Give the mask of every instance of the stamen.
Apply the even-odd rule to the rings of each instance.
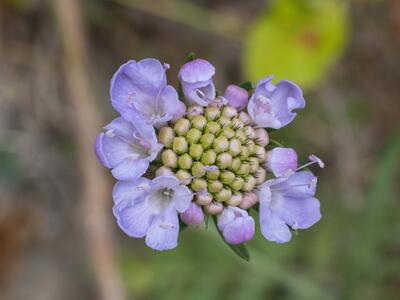
[[[297,168],[296,171],[298,171],[307,167],[314,164],[318,164],[320,168],[324,168],[325,166],[324,162],[321,159],[314,155],[310,155],[309,158],[311,161]]]

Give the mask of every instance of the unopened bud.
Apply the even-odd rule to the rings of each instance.
[[[204,219],[204,214],[202,208],[200,207],[196,204],[192,202],[190,206],[185,212],[180,214],[180,217],[182,221],[188,225],[192,225],[193,226],[198,225],[202,223]]]
[[[207,123],[207,121],[205,117],[201,115],[199,115],[194,117],[193,116],[192,122],[192,126],[197,129],[202,130],[203,130]]]
[[[196,160],[200,159],[203,152],[203,147],[199,144],[192,144],[189,149],[189,153],[192,158]]]
[[[188,144],[185,138],[183,137],[175,137],[173,140],[172,147],[174,151],[178,154],[182,154],[187,152],[188,150]]]
[[[208,214],[212,215],[216,215],[220,214],[223,210],[224,208],[222,203],[218,202],[213,202],[206,206],[205,205],[205,209]]]
[[[194,178],[192,181],[191,186],[192,190],[196,192],[199,192],[207,188],[207,183],[204,179],[198,178]]]
[[[207,149],[211,146],[213,142],[215,137],[214,135],[210,133],[207,133],[201,136],[203,137],[200,138],[200,142],[203,148],[203,149]]]
[[[256,144],[255,154],[260,161],[261,162],[265,161],[266,159],[266,151],[264,147],[258,146]]]
[[[267,169],[273,173],[275,177],[280,177],[285,176],[295,171],[298,165],[298,158],[296,152],[291,148],[287,148],[277,147],[267,152],[266,159],[266,164]]]
[[[235,178],[235,174],[233,172],[225,170],[221,173],[220,178],[223,184],[228,184],[232,183]]]
[[[216,200],[220,202],[224,202],[229,200],[231,198],[232,194],[231,190],[223,188],[215,195]]]
[[[247,209],[251,207],[257,203],[258,202],[258,198],[256,194],[257,193],[251,192],[245,194],[242,201],[239,205],[239,207],[243,209]]]
[[[174,126],[174,131],[175,131],[177,135],[181,136],[185,134],[190,128],[190,121],[186,119],[182,118],[182,119],[177,120],[176,124]]]
[[[256,138],[256,134],[254,129],[252,128],[254,127],[249,126],[245,126],[244,129],[244,133],[246,134],[247,138],[251,139],[255,139]]]
[[[268,134],[266,130],[262,128],[259,128],[255,130],[256,136],[256,143],[261,146],[264,147],[269,144],[269,138]]]
[[[234,171],[238,171],[240,168],[241,164],[241,160],[238,158],[234,158],[232,161],[230,169]]]
[[[189,185],[191,182],[192,178],[191,174],[187,171],[182,169],[179,169],[175,174],[176,177],[180,180],[182,184],[187,185]]]
[[[194,117],[203,113],[203,107],[195,105],[191,106],[190,105],[187,109],[187,113],[186,114],[188,119],[193,119]]]
[[[206,118],[210,121],[214,121],[215,120],[219,117],[220,113],[220,112],[219,108],[215,107],[208,106],[210,107],[205,108],[205,114]]]
[[[229,154],[230,152],[232,156],[236,156],[240,154],[242,149],[242,147],[241,142],[237,139],[233,139],[229,141]]]
[[[206,193],[201,193],[195,196],[195,202],[200,205],[207,205],[211,203],[213,199],[212,195],[210,193],[204,192]]]
[[[228,150],[229,146],[229,144],[228,139],[224,136],[220,136],[215,139],[214,139],[213,143],[213,147],[216,153],[220,153],[225,151]]]
[[[242,188],[244,184],[244,179],[240,177],[236,177],[232,183],[230,184],[229,185],[230,188],[235,191],[240,191]]]
[[[185,153],[178,158],[178,166],[182,169],[187,170],[191,169],[193,161],[191,156],[189,154]]]
[[[207,179],[211,180],[215,180],[218,179],[220,175],[220,171],[219,170],[217,171],[208,171],[206,174]]]
[[[177,161],[178,159],[176,153],[170,149],[166,149],[168,150],[163,151],[161,156],[163,165],[166,167],[168,167],[174,169],[177,167]]]
[[[172,146],[172,142],[175,136],[175,134],[172,128],[168,127],[165,127],[161,128],[159,133],[158,136],[158,141],[163,144],[166,148],[171,148]]]
[[[243,175],[248,175],[250,171],[250,165],[248,163],[244,162],[242,163],[241,164],[240,168],[237,172],[238,174]]]
[[[200,162],[194,162],[192,167],[191,172],[193,176],[201,176],[205,174],[204,168],[204,164],[203,164]]]
[[[264,182],[266,179],[266,171],[263,167],[259,167],[255,173],[254,176],[256,180],[256,184],[260,184]]]
[[[236,109],[237,108],[235,108],[231,106],[228,106],[224,107],[224,108],[222,112],[222,116],[229,117],[227,118],[231,119],[237,115],[238,113]]]
[[[235,131],[228,127],[224,127],[222,131],[224,136],[225,136],[229,139],[233,138],[235,135]]]
[[[210,121],[206,126],[204,130],[204,133],[207,133],[216,134],[221,128],[220,124],[214,121]]]
[[[227,204],[231,206],[238,206],[241,202],[243,198],[241,193],[234,193],[228,201],[226,201]]]
[[[237,129],[235,130],[239,129],[243,129],[245,125],[239,118],[235,117],[236,118],[233,118],[231,122],[232,126],[232,128]]]
[[[238,140],[242,143],[244,143],[247,139],[246,135],[242,129],[237,129],[235,135],[237,139],[240,139]]]
[[[212,193],[216,193],[222,190],[223,186],[221,182],[217,180],[212,180],[214,181],[210,181],[207,185],[208,191]]]
[[[258,158],[254,157],[249,157],[248,160],[250,167],[250,173],[254,173],[258,170],[259,166],[259,162]]]
[[[214,165],[216,158],[216,154],[215,152],[211,150],[204,151],[201,157],[201,162],[206,165]]]
[[[229,118],[225,116],[220,116],[220,119],[219,117],[218,122],[221,126],[223,128],[231,125],[231,121],[230,118]]]
[[[186,134],[186,138],[188,142],[192,144],[197,143],[200,139],[202,135],[202,132],[199,130],[195,128],[191,128]]]
[[[218,154],[217,159],[217,166],[221,169],[225,169],[231,166],[232,160],[232,155],[229,153],[226,152]]]
[[[243,186],[242,190],[246,192],[249,192],[253,190],[256,184],[256,179],[251,175],[249,175],[244,178],[245,182]]]
[[[226,89],[223,95],[228,101],[229,105],[237,109],[243,109],[247,104],[249,100],[249,95],[248,91],[238,86],[234,85],[229,85]]]
[[[252,121],[250,116],[245,112],[243,112],[243,111],[239,113],[239,118],[243,123],[249,125],[247,124],[251,124]]]
[[[170,168],[163,166],[159,168],[158,168],[155,173],[156,176],[172,176],[174,175],[173,171]]]

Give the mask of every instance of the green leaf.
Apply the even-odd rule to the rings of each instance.
[[[240,83],[238,86],[248,91],[252,91],[254,88],[254,84],[250,81],[247,81]]]
[[[276,2],[252,24],[246,37],[242,59],[246,76],[252,80],[257,81],[269,74],[274,74],[279,79],[291,79],[303,88],[310,88],[318,84],[332,67],[337,62],[344,50],[349,30],[346,2],[339,0],[281,0]]]
[[[213,216],[213,220],[217,231],[226,245],[228,245],[239,257],[248,262],[249,262],[250,258],[250,255],[245,245],[246,244],[237,244],[237,245],[226,243],[222,234],[218,228],[217,223],[217,217],[215,216]]]
[[[189,52],[185,59],[185,63],[192,61],[196,58],[196,56],[194,52],[190,52],[190,54]]]

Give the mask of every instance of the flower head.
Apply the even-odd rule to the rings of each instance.
[[[146,244],[150,247],[157,250],[163,250],[175,248],[177,244],[179,228],[178,212],[182,213],[189,208],[193,195],[188,188],[180,184],[179,180],[173,176],[161,176],[151,180],[146,180],[142,182],[136,180],[128,182],[118,183],[114,190],[114,195],[120,195],[119,199],[115,204],[114,209],[114,214],[121,229],[128,235],[134,237],[146,237]]]
[[[154,128],[144,122],[139,121],[132,123],[127,121],[122,118],[116,118],[111,123],[104,127],[105,131],[97,136],[95,147],[95,151],[100,162],[106,167],[112,169],[112,173],[114,177],[120,180],[124,180],[138,177],[144,174],[149,166],[149,162],[153,161],[162,147],[162,145],[158,144]]]
[[[259,207],[261,232],[266,239],[279,243],[288,242],[291,238],[291,234],[289,227],[296,229],[306,229],[318,222],[321,217],[320,210],[320,205],[318,199],[314,198],[316,187],[317,178],[309,171],[302,171],[293,174],[288,177],[269,180],[259,186],[259,192],[260,209]]]
[[[215,68],[208,61],[201,59],[195,59],[188,62],[182,66],[179,72],[179,78],[185,98],[189,104],[197,104],[201,106],[206,106],[216,97],[216,92],[214,84],[212,78],[215,73]]]
[[[166,68],[157,59],[148,58],[137,62],[132,60],[122,65],[112,78],[110,92],[113,107],[127,120],[143,120],[157,127],[161,126],[166,122],[181,116],[185,110],[183,103],[180,102],[176,91],[172,86],[167,85],[166,76]]]
[[[247,108],[250,115],[255,124],[259,127],[278,129],[288,124],[295,118],[296,114],[292,110],[306,107],[305,106],[305,101],[301,89],[295,84],[287,80],[282,80],[275,85],[271,83],[273,76],[268,76],[258,82],[254,93],[250,100]]]
[[[255,226],[254,219],[248,215],[247,211],[237,207],[229,206],[218,216],[218,227],[221,231],[224,237],[225,241],[231,244],[240,244],[252,239],[254,235]]]

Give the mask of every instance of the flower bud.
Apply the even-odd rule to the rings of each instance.
[[[177,120],[176,124],[174,126],[174,131],[175,131],[177,135],[181,136],[185,134],[190,128],[190,121],[186,119],[182,118],[182,119]]]
[[[262,128],[259,128],[255,130],[256,138],[256,143],[261,146],[264,147],[269,144],[269,138],[268,134],[266,130]]]
[[[203,147],[199,144],[192,144],[189,149],[189,153],[192,158],[196,160],[200,159],[203,152]]]
[[[238,174],[243,175],[248,175],[250,171],[250,165],[247,163],[243,162],[243,164],[242,162],[240,168],[237,172]]]
[[[221,173],[220,178],[223,184],[228,184],[232,183],[235,178],[235,174],[233,172],[225,170]]]
[[[215,180],[218,179],[220,175],[220,171],[219,170],[217,171],[208,171],[206,174],[207,179],[211,180]]]
[[[223,210],[224,208],[222,203],[218,202],[213,202],[206,206],[205,205],[205,210],[206,210],[208,214],[212,215],[216,215],[220,214]]]
[[[213,144],[214,151],[217,153],[220,153],[225,151],[229,148],[229,144],[228,140],[225,136],[221,136],[214,139]]]
[[[182,184],[187,185],[189,185],[190,184],[192,180],[192,176],[191,175],[188,171],[181,169],[174,174],[180,180]]]
[[[173,171],[170,168],[163,166],[159,168],[158,168],[155,173],[156,176],[172,176],[174,175]]]
[[[191,156],[189,154],[185,153],[178,158],[178,166],[182,169],[187,170],[191,169],[193,161]]]
[[[258,170],[259,166],[259,162],[258,158],[254,157],[249,157],[248,160],[250,167],[250,173],[254,173]]]
[[[225,169],[231,166],[232,160],[232,155],[226,152],[218,154],[217,159],[217,166],[221,169]]]
[[[211,194],[206,192],[207,193],[201,193],[195,196],[195,202],[200,205],[207,205],[211,203],[213,199],[212,195]]]
[[[207,123],[207,121],[205,117],[201,115],[199,115],[194,117],[193,116],[192,122],[192,126],[197,129],[199,130],[203,130]]]
[[[215,107],[208,106],[210,107],[205,108],[205,115],[207,119],[207,120],[212,121],[216,120],[219,116],[220,115],[220,111],[219,108]]]
[[[233,158],[230,168],[230,169],[234,171],[238,171],[240,168],[241,164],[241,160],[238,158]]]
[[[248,161],[247,160],[251,153],[248,147],[244,146],[243,145],[239,158],[244,161]]]
[[[200,139],[202,135],[201,131],[195,128],[191,128],[186,134],[186,139],[189,143],[193,144],[198,142]]]
[[[194,162],[192,168],[191,167],[191,172],[193,176],[203,176],[201,175],[205,174],[204,168],[204,164],[203,164],[200,162]]]
[[[235,135],[235,131],[228,127],[226,127],[222,129],[222,134],[229,139],[233,138]]]
[[[182,221],[188,225],[198,225],[202,223],[204,219],[204,214],[202,209],[196,204],[192,202],[190,206],[185,212],[180,214],[180,217]]]
[[[185,138],[183,137],[175,137],[173,140],[172,147],[174,151],[178,154],[182,154],[187,152],[188,148],[188,144]]]
[[[243,129],[245,125],[239,118],[235,117],[236,118],[233,118],[231,122],[232,126],[232,128],[237,129],[235,130],[239,129]]]
[[[247,138],[246,135],[242,129],[238,129],[235,134],[236,138],[242,143],[246,142]]]
[[[232,106],[227,106],[225,107],[224,107],[222,112],[222,116],[224,116],[230,119],[231,119],[237,115],[238,114],[237,109]]]
[[[231,121],[230,118],[229,118],[225,116],[220,116],[219,120],[218,118],[218,123],[220,124],[222,128],[227,127],[231,125]]]
[[[210,121],[206,126],[204,130],[204,133],[207,133],[216,134],[221,128],[220,124],[214,121]]]
[[[243,123],[249,125],[247,124],[251,124],[252,121],[250,117],[247,113],[242,111],[242,112],[239,113],[239,118]]]
[[[186,114],[188,119],[192,120],[195,116],[203,114],[203,107],[196,105],[192,105],[187,108],[187,112]]]
[[[232,156],[236,156],[240,154],[242,149],[242,147],[241,142],[237,139],[233,139],[229,141],[229,152]]]
[[[276,147],[267,153],[266,158],[266,166],[276,177],[280,177],[288,175],[296,170],[298,164],[297,159],[297,154],[293,149],[289,148]]]
[[[172,128],[168,127],[165,127],[161,128],[159,133],[158,136],[158,141],[163,144],[166,148],[171,148],[172,146],[172,142],[175,136],[175,134]]]
[[[163,165],[166,167],[168,167],[174,169],[177,167],[177,161],[178,159],[176,153],[170,149],[166,149],[168,150],[163,151],[161,156]]]
[[[214,181],[210,181],[207,186],[209,192],[214,193],[216,193],[222,190],[223,186],[221,182],[218,180],[212,180]]]
[[[266,179],[266,171],[263,167],[259,167],[255,173],[254,176],[256,180],[256,184],[260,184],[264,182]]]
[[[241,193],[234,193],[228,201],[226,201],[226,205],[227,204],[231,206],[238,206],[241,202],[243,198]]]
[[[229,105],[237,109],[242,109],[247,106],[247,104],[249,100],[249,95],[248,91],[236,85],[229,85],[226,89],[223,95],[228,101]]]
[[[244,180],[245,182],[243,186],[242,190],[246,192],[249,192],[253,190],[256,184],[256,179],[251,175],[247,175]]]
[[[194,178],[192,181],[191,186],[192,190],[196,192],[199,192],[207,188],[207,183],[204,179],[198,178]]]
[[[215,162],[216,158],[216,154],[215,152],[211,150],[208,150],[204,152],[201,157],[201,162],[206,165],[213,165]]]
[[[248,139],[254,139],[256,138],[256,134],[254,129],[252,128],[254,127],[249,126],[245,126],[244,129],[243,128],[245,134]]]
[[[209,133],[207,133],[201,136],[203,137],[200,138],[200,142],[203,148],[204,149],[208,149],[212,144],[214,140],[214,135]]]
[[[258,198],[257,194],[253,192],[250,192],[245,194],[242,201],[239,205],[239,207],[243,209],[247,209],[251,207],[257,203],[258,202]]]
[[[223,188],[215,195],[216,200],[220,202],[224,202],[229,200],[231,198],[232,194],[231,190]]]
[[[232,183],[228,185],[230,186],[229,187],[234,191],[240,191],[242,188],[244,184],[244,179],[240,177],[236,177]]]
[[[258,158],[260,162],[262,162],[266,160],[266,152],[265,148],[260,146],[256,145],[255,150],[255,152],[254,152],[257,157]]]
[[[248,215],[247,211],[241,209],[237,207],[229,206],[223,210],[222,214],[219,215],[217,225],[223,236],[225,241],[230,244],[241,244],[253,238],[255,230],[255,223],[252,217]]]

